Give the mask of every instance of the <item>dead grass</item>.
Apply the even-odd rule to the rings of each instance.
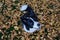
[[[5,0],[0,0],[0,39],[3,40],[60,40],[60,1],[58,0],[7,0],[3,1]],[[19,24],[20,24],[19,26],[17,22],[20,20],[20,16],[24,14],[22,13],[21,13],[20,9],[19,9],[21,5],[24,5],[22,4],[27,4],[31,6],[39,19],[39,21],[42,25],[43,24],[45,25],[41,27],[43,28],[39,29],[41,30],[32,34],[28,33],[27,33],[23,30],[21,20]],[[17,30],[16,31],[16,29],[17,29]]]

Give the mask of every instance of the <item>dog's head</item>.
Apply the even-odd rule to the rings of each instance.
[[[40,22],[39,24],[38,19],[31,7],[28,5],[22,5],[20,9],[23,13],[26,13],[24,15],[20,17],[23,24],[23,27],[26,32],[30,32],[31,33],[35,31],[40,29]],[[25,11],[27,12],[24,12]]]

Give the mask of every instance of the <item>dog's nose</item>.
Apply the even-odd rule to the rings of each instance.
[[[38,26],[40,26],[39,22],[37,25]]]

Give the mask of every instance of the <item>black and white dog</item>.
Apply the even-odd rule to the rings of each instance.
[[[36,15],[32,9],[29,5],[22,5],[20,9],[24,14],[24,15],[20,17],[21,21],[22,21],[24,30],[29,33],[32,33],[38,30],[40,30],[41,25],[38,21],[38,19]]]

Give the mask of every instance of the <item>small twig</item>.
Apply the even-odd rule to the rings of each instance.
[[[2,12],[2,16],[6,5],[5,4],[5,0],[4,1],[2,7],[1,14]]]
[[[39,31],[37,40],[40,40],[40,34],[39,36],[40,33]]]
[[[24,33],[25,39],[27,40],[31,40],[28,38],[29,34],[28,33]]]
[[[14,36],[13,32],[12,34],[11,32],[11,40],[13,40]]]
[[[5,0],[4,1],[4,2],[2,6],[2,10],[1,13],[3,14],[4,7],[5,3]]]

